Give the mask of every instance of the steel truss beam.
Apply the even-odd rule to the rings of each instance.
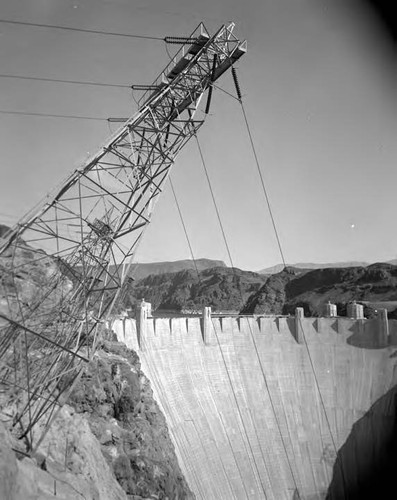
[[[81,357],[91,358],[96,349],[99,326],[111,309],[128,271],[128,265],[152,216],[154,208],[178,153],[202,125],[205,115],[199,107],[202,96],[215,80],[246,52],[245,43],[234,37],[232,24],[221,28],[211,37],[202,24],[197,28],[175,57],[145,93],[139,103],[139,111],[120,128],[95,155],[68,177],[61,186],[34,211],[19,222],[0,246],[0,262],[8,262],[2,270],[0,294],[8,297],[7,313],[1,315],[3,323],[0,333],[0,390],[9,391],[11,387],[20,409],[15,421],[21,423],[21,435],[32,438],[32,428],[40,418],[53,412],[53,405],[69,392],[72,381],[81,370]],[[31,297],[26,298],[26,281],[36,266],[47,267],[47,278]]]

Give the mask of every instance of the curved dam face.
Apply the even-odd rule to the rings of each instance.
[[[347,439],[355,422],[362,418],[369,408],[397,382],[396,361],[397,321],[336,318],[278,318],[274,317],[250,318],[188,318],[154,319],[141,314],[138,319],[119,319],[112,326],[119,340],[139,353],[143,370],[151,381],[155,396],[165,415],[182,470],[197,499],[210,500],[230,499],[307,500],[324,499],[332,479],[337,453]],[[344,476],[342,463],[341,477],[348,481]]]

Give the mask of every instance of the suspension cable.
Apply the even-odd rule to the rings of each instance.
[[[97,30],[77,28],[69,27],[60,25],[56,25],[37,23],[17,21],[14,20],[0,19],[0,23],[25,26],[45,28],[56,29],[68,31],[87,33],[111,36],[123,37],[155,40],[164,41],[165,38],[142,35],[138,35],[116,32],[110,32],[101,30]]]
[[[286,263],[283,252],[279,235],[270,201],[266,186],[265,185],[264,178],[260,166],[258,157],[253,139],[253,137],[244,106],[242,99],[241,89],[239,84],[235,67],[233,65],[232,70],[232,75],[235,86],[238,99],[239,103],[240,103],[243,115],[249,138],[258,173],[260,178],[262,188],[272,223],[278,246],[284,267],[286,267]]]
[[[94,117],[83,116],[75,115],[69,115],[55,114],[35,112],[27,112],[7,110],[0,110],[0,114],[12,115],[21,116],[19,115],[26,116],[42,117],[51,118],[57,118],[68,119],[81,120],[102,121],[106,121],[106,118]]]
[[[207,181],[216,213],[219,225],[222,233],[229,259],[233,268],[233,261],[228,243],[220,215],[211,183],[206,165],[202,151],[200,143],[196,134],[195,133],[195,137],[200,156],[202,165],[204,170]]]
[[[189,248],[190,252],[194,265],[198,280],[198,281],[201,286],[201,281],[196,261],[193,251],[189,236],[187,230],[183,215],[176,194],[172,180],[171,176],[170,174],[169,179],[169,180],[173,195],[179,215],[183,228],[184,232]]]
[[[131,85],[121,84],[115,84],[98,82],[88,81],[66,80],[62,79],[39,77],[18,75],[12,74],[0,74],[0,78],[9,79],[15,79],[33,81],[45,82],[54,83],[71,84],[89,86],[111,87],[118,88],[131,88]]]
[[[250,335],[252,339],[259,364],[271,405],[285,453],[292,478],[295,486],[298,491],[298,488],[294,473],[293,472],[291,463],[287,451],[285,442],[281,432],[281,428],[279,420],[275,410],[275,406],[271,395],[270,390],[261,360],[259,354],[258,348],[249,322],[247,322],[250,331]],[[236,283],[238,282],[233,261],[228,243],[214,194],[208,172],[197,136],[195,137],[198,144],[201,158],[206,175],[219,223],[225,244],[231,264],[233,273],[236,279]],[[240,286],[238,286],[242,303],[244,302],[244,300]],[[293,442],[289,432],[288,423],[287,426],[288,432],[291,443]],[[292,443],[291,446],[293,451]]]
[[[218,347],[221,353],[223,363],[228,377],[228,381],[231,389],[243,428],[245,432],[245,436],[250,448],[255,465],[256,463],[245,426],[242,417],[237,399],[235,394],[233,385],[229,371],[224,356],[216,330],[213,318],[211,316],[211,320],[216,338]],[[178,200],[170,176],[170,182],[174,197],[182,224],[183,225],[185,234],[197,274],[197,277],[199,285],[202,283],[193,252],[192,247]],[[232,454],[241,478],[242,480],[242,474],[228,435],[226,431],[225,431]],[[266,493],[257,468],[255,466],[261,485],[266,499]],[[269,478],[270,478],[267,468],[266,462],[264,458],[261,446],[260,448],[265,468]],[[218,409],[217,412],[224,430],[226,428]],[[248,493],[244,482],[242,482],[247,499],[248,497]],[[242,436],[241,427],[240,429],[240,433]]]
[[[256,354],[269,398],[282,443],[289,468],[296,490],[299,491],[297,483],[286,447],[284,439],[281,432],[281,428],[279,420],[275,410],[275,407],[263,366],[255,339],[249,322],[247,321],[250,332],[251,339],[252,339]],[[226,236],[215,197],[202,151],[197,135],[195,136],[203,166],[208,183],[220,227],[231,264],[233,273],[237,283],[238,282],[236,273],[228,242]],[[294,453],[291,436],[289,431],[288,424],[287,425],[288,432],[291,443],[292,452]],[[242,302],[244,301],[241,289],[239,286],[240,297]],[[219,344],[218,336],[214,327],[214,331]],[[222,350],[220,349],[224,361],[226,366]]]
[[[285,268],[286,264],[276,224],[265,184],[260,166],[259,161],[250,127],[248,121],[247,114],[243,103],[240,86],[237,77],[236,69],[233,66],[232,71],[233,80],[236,88],[237,98],[240,104],[252,149],[262,186],[269,212],[272,222],[277,241],[284,267]],[[324,413],[332,443],[335,452],[337,455],[337,449],[323,398],[315,370],[314,365],[307,342],[305,333],[303,327],[301,317],[298,318],[308,356],[310,364],[313,374],[317,390]],[[340,464],[340,469],[342,477],[342,481],[345,491],[345,481],[342,464]]]
[[[271,219],[275,235],[284,267],[286,267],[286,262],[281,244],[278,230],[276,224],[268,193],[265,184],[262,172],[260,166],[255,146],[253,140],[253,138],[242,99],[239,99],[247,130],[252,149],[261,183],[262,189],[264,194]]]
[[[286,264],[282,248],[271,206],[269,198],[260,167],[258,158],[247,116],[242,99],[241,91],[237,77],[236,69],[233,66],[232,70],[232,74],[235,85],[239,103],[240,103],[243,115],[250,141],[253,153],[260,178],[262,187],[271,218],[278,245],[285,269]],[[303,334],[304,341],[316,386],[324,413],[328,429],[332,442],[335,453],[337,454],[337,449],[325,405],[319,385],[313,362],[307,342],[301,319],[299,316],[299,322],[301,330]],[[345,479],[342,464],[341,462],[340,468],[344,490],[345,490]]]

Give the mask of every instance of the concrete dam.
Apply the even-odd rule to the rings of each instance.
[[[208,307],[202,317],[176,318],[151,318],[144,306],[137,313],[137,319],[125,318],[114,320],[112,327],[119,340],[139,353],[143,370],[151,382],[155,397],[165,415],[181,468],[197,499],[207,500],[234,499],[311,500],[349,498],[345,490],[352,481],[372,467],[371,458],[380,447],[378,430],[371,427],[371,441],[360,459],[339,456],[339,451],[348,440],[354,424],[364,419],[373,405],[397,383],[397,321],[387,319],[387,311],[382,311],[378,318],[369,320],[336,317],[318,318],[303,318],[303,310],[297,309],[296,317],[212,317]],[[381,406],[380,425],[392,422],[389,404]],[[326,495],[332,481],[335,493]]]

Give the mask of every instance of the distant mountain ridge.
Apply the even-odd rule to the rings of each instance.
[[[338,267],[311,270],[287,267],[280,273],[267,275],[226,267],[210,268],[199,272],[199,276],[191,269],[170,273],[149,276],[141,280],[127,281],[123,288],[119,310],[126,309],[134,309],[135,305],[143,298],[152,304],[153,309],[172,311],[193,310],[200,310],[205,306],[210,306],[215,311],[231,311],[246,314],[294,314],[295,307],[303,307],[307,316],[321,316],[328,301],[337,304],[340,316],[346,315],[346,307],[349,302],[355,300],[364,304],[366,317],[372,317],[376,308],[387,308],[391,317],[397,317],[397,266],[389,264],[374,264],[367,266],[358,266],[346,268]]]
[[[229,311],[238,312],[252,294],[256,293],[269,277],[252,272],[223,266],[201,270],[198,276],[195,270],[189,269],[171,273],[153,274],[136,281],[125,281],[121,295],[121,306],[127,308],[133,308],[142,298],[151,303],[153,309],[179,311],[183,309],[200,310],[205,306],[211,306],[214,311]]]
[[[140,280],[150,275],[156,275],[180,272],[180,271],[191,270],[196,271],[196,268],[200,272],[210,268],[221,267],[227,267],[223,261],[204,258],[201,258],[194,261],[190,259],[148,263],[138,263],[132,264],[129,274],[132,277],[136,280]]]
[[[304,269],[311,270],[333,268],[365,267],[375,264],[367,262],[361,261],[345,261],[347,262],[325,263],[305,263],[287,264],[287,267],[298,269]],[[280,272],[284,269],[284,264],[277,264],[277,265],[266,268],[256,272],[260,274],[268,274],[266,275],[276,274]],[[397,259],[393,259],[388,261],[382,262],[384,261],[376,262],[379,263],[397,265]]]
[[[279,273],[268,276],[266,283],[255,293],[251,295],[242,311],[245,314],[293,314],[296,307],[303,307],[307,316],[321,316],[324,311],[325,304],[329,301],[338,305],[338,313],[342,316],[346,314],[346,305],[353,300],[360,302],[371,308],[373,303],[373,308],[387,308],[390,313],[389,317],[395,317],[397,313],[397,266],[389,263],[379,263],[366,266],[358,266],[345,268],[337,267],[309,270],[288,267]],[[373,312],[366,310],[365,314],[368,318]]]

